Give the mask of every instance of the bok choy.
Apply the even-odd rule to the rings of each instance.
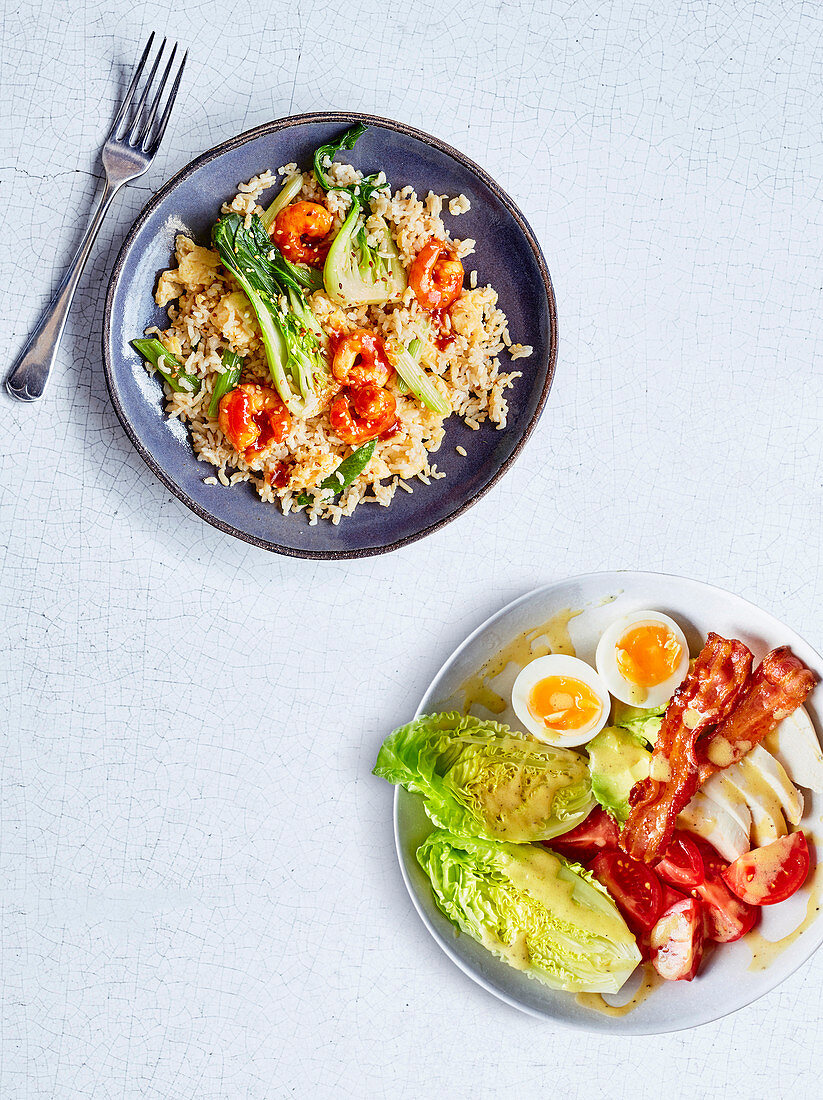
[[[159,339],[154,338],[132,340],[132,345],[146,361],[156,368],[157,372],[174,392],[189,392],[198,393],[201,387],[201,382],[197,377],[186,372],[181,362],[166,349]]]
[[[373,174],[353,185],[345,186],[334,184],[328,174],[332,159],[338,151],[352,149],[366,127],[360,123],[345,132],[340,139],[316,149],[314,160],[314,173],[324,191],[340,191],[348,194],[351,204],[346,219],[335,237],[328,254],[323,271],[326,292],[331,299],[344,306],[382,303],[399,298],[407,287],[407,278],[388,225],[382,217],[368,214],[368,207],[373,194],[387,186],[381,172]]]
[[[261,222],[268,233],[274,224],[278,213],[293,201],[302,189],[303,178],[301,173],[296,172],[285,181],[280,191],[273,201],[261,216]]]
[[[398,340],[387,340],[385,345],[388,358],[403,386],[431,410],[444,417],[453,412],[449,400],[437,387],[433,376],[426,373],[417,360],[422,343],[415,338],[406,349]]]
[[[343,460],[333,472],[320,483],[319,489],[323,491],[321,498],[327,502],[333,499],[356,480],[367,466],[373,455],[378,441],[374,438],[350,453],[347,458]],[[313,503],[314,498],[309,492],[301,492],[296,499],[297,505],[305,506]]]
[[[208,416],[214,420],[218,417],[220,401],[225,394],[236,388],[240,380],[242,369],[242,357],[229,350],[225,350],[221,358],[222,369],[217,377],[208,408]]]
[[[316,287],[315,274],[286,260],[272,243],[260,219],[253,215],[247,229],[244,219],[234,212],[221,218],[213,228],[213,241],[223,264],[238,282],[251,303],[259,324],[272,381],[289,411],[298,416],[310,416],[332,384],[322,351],[322,333],[306,298],[306,291]]]

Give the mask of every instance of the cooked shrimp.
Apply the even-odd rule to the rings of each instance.
[[[331,426],[343,441],[351,445],[360,445],[381,435],[393,427],[396,421],[396,399],[388,391],[374,385],[366,385],[361,388],[343,391],[334,398],[330,411]]]
[[[421,306],[428,311],[446,308],[461,295],[464,273],[462,264],[445,242],[433,237],[420,250],[412,263],[409,273],[409,282]]]
[[[394,372],[386,356],[383,340],[377,335],[364,329],[359,329],[340,340],[334,355],[332,366],[333,376],[342,384],[357,387],[368,385],[382,387],[386,385]]]
[[[273,240],[287,260],[297,263],[305,263],[317,266],[324,262],[330,243],[322,240],[330,233],[333,222],[332,216],[326,208],[320,204],[306,201],[299,201],[286,207],[278,213],[271,234]]]
[[[282,442],[291,427],[291,416],[276,391],[268,387],[256,384],[242,384],[223,396],[219,404],[218,425],[236,451],[248,462],[273,441]]]

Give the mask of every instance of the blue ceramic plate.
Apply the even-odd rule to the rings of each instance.
[[[481,497],[512,462],[536,423],[549,392],[556,359],[557,330],[554,296],[543,256],[532,231],[514,203],[483,170],[445,143],[401,123],[354,113],[316,113],[275,121],[246,132],[198,157],[164,185],[143,210],[124,242],[111,276],[104,315],[103,351],[107,384],[115,410],[134,445],[158,478],[199,516],[225,532],[272,551],[310,558],[358,557],[392,550],[434,531]],[[477,240],[476,254],[470,259],[481,285],[490,281],[497,289],[515,341],[535,347],[532,357],[516,362],[523,376],[509,392],[509,422],[502,432],[489,425],[472,432],[453,416],[435,461],[448,477],[397,495],[388,509],[364,504],[338,526],[323,521],[310,527],[303,514],[283,516],[275,505],[262,502],[252,487],[243,483],[230,488],[203,483],[213,470],[195,458],[185,427],[163,415],[162,383],[148,375],[129,343],[151,325],[166,326],[166,313],[154,306],[153,293],[158,274],[171,265],[175,235],[183,229],[205,244],[223,202],[235,195],[238,184],[265,170],[292,162],[308,169],[314,150],[360,120],[369,125],[349,160],[364,171],[384,170],[394,190],[409,183],[420,193],[466,194],[472,209],[453,224],[455,234]],[[465,445],[467,459],[455,453],[456,445]]]

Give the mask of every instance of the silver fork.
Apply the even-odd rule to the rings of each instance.
[[[142,175],[151,165],[163,136],[174,104],[187,57],[187,52],[181,61],[162,112],[158,115],[161,100],[177,50],[177,44],[173,46],[158,87],[149,104],[149,96],[167,43],[164,39],[139,98],[137,92],[155,37],[152,32],[102,150],[102,161],[106,176],[106,183],[97,209],[81,244],[52,301],[43,314],[6,380],[6,388],[11,395],[21,401],[34,401],[42,396],[52,368],[77,286],[102,221],[117,191],[126,183]]]

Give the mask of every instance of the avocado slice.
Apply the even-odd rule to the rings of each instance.
[[[629,793],[636,782],[648,777],[652,755],[645,746],[642,740],[622,727],[606,727],[585,746],[588,751],[592,793],[602,807],[620,822],[625,821],[629,813]]]

